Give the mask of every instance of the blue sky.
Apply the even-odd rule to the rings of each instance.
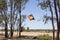
[[[25,28],[29,27],[31,29],[52,29],[51,21],[48,21],[48,23],[44,24],[43,20],[44,18],[43,17],[47,12],[47,15],[51,16],[49,15],[51,15],[49,10],[45,11],[47,10],[43,10],[38,6],[38,2],[35,0],[29,0],[29,1],[25,6],[25,8],[22,12],[22,16],[23,14],[28,16],[28,15],[32,14],[34,16],[35,20],[30,21],[28,18],[26,19],[24,23],[23,23]],[[55,24],[55,30],[56,28],[56,22]],[[41,21],[38,21],[39,20]]]
[[[34,16],[35,20],[30,21],[27,17],[24,23],[23,21],[23,25],[21,25],[25,27],[25,28],[29,27],[31,29],[52,29],[51,21],[49,21],[45,24],[44,25],[43,18],[44,20],[43,16],[46,15],[46,12],[48,16],[51,16],[51,14],[48,8],[47,12],[46,10],[42,10],[38,5],[38,1],[34,0],[29,0],[27,4],[26,3],[25,8],[26,9],[22,10],[21,14],[23,15],[27,15],[27,16],[31,14]],[[56,23],[54,23],[55,27],[56,30]],[[7,10],[10,11],[10,9]],[[41,1],[42,1],[43,0],[41,0]],[[54,16],[55,16],[55,15],[54,14]],[[39,20],[39,21],[38,22],[38,20]]]

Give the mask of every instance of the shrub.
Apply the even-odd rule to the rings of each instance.
[[[47,34],[48,35],[41,35],[39,36],[39,40],[51,40],[53,38]]]

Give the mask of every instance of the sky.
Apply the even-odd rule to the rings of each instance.
[[[43,16],[46,15],[51,16],[51,14],[49,10],[50,9],[44,10],[43,11],[40,7],[39,5],[38,7],[38,1],[34,0],[29,0],[25,6],[25,8],[26,9],[22,10],[21,14],[23,15],[27,15],[25,20],[22,25],[23,26],[26,28],[29,27],[29,29],[52,29],[52,25],[50,19],[45,25],[43,21],[44,20]],[[29,15],[33,14],[31,15],[33,15],[35,20],[30,21],[28,18]],[[54,21],[55,29],[57,29],[56,24]],[[7,10],[10,11],[10,9]],[[39,0],[42,1],[44,0]]]
[[[48,16],[51,16],[49,9],[45,10],[42,10],[38,5],[38,1],[34,0],[29,0],[27,4],[25,5],[25,9],[21,11],[23,12],[20,14],[24,15],[28,15],[27,16],[31,14],[34,16],[35,20],[30,21],[28,18],[24,21],[26,22],[23,22],[23,24],[25,28],[29,27],[31,29],[52,29],[51,21],[49,21],[45,24],[44,25],[43,18],[44,20],[43,16],[46,15],[46,12]],[[57,23],[54,23],[55,27],[55,29],[57,29],[56,24]]]

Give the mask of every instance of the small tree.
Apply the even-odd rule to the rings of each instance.
[[[27,27],[27,31],[29,31],[29,27]]]

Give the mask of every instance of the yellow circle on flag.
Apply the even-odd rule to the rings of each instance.
[[[30,16],[30,19],[33,19],[33,16]]]

